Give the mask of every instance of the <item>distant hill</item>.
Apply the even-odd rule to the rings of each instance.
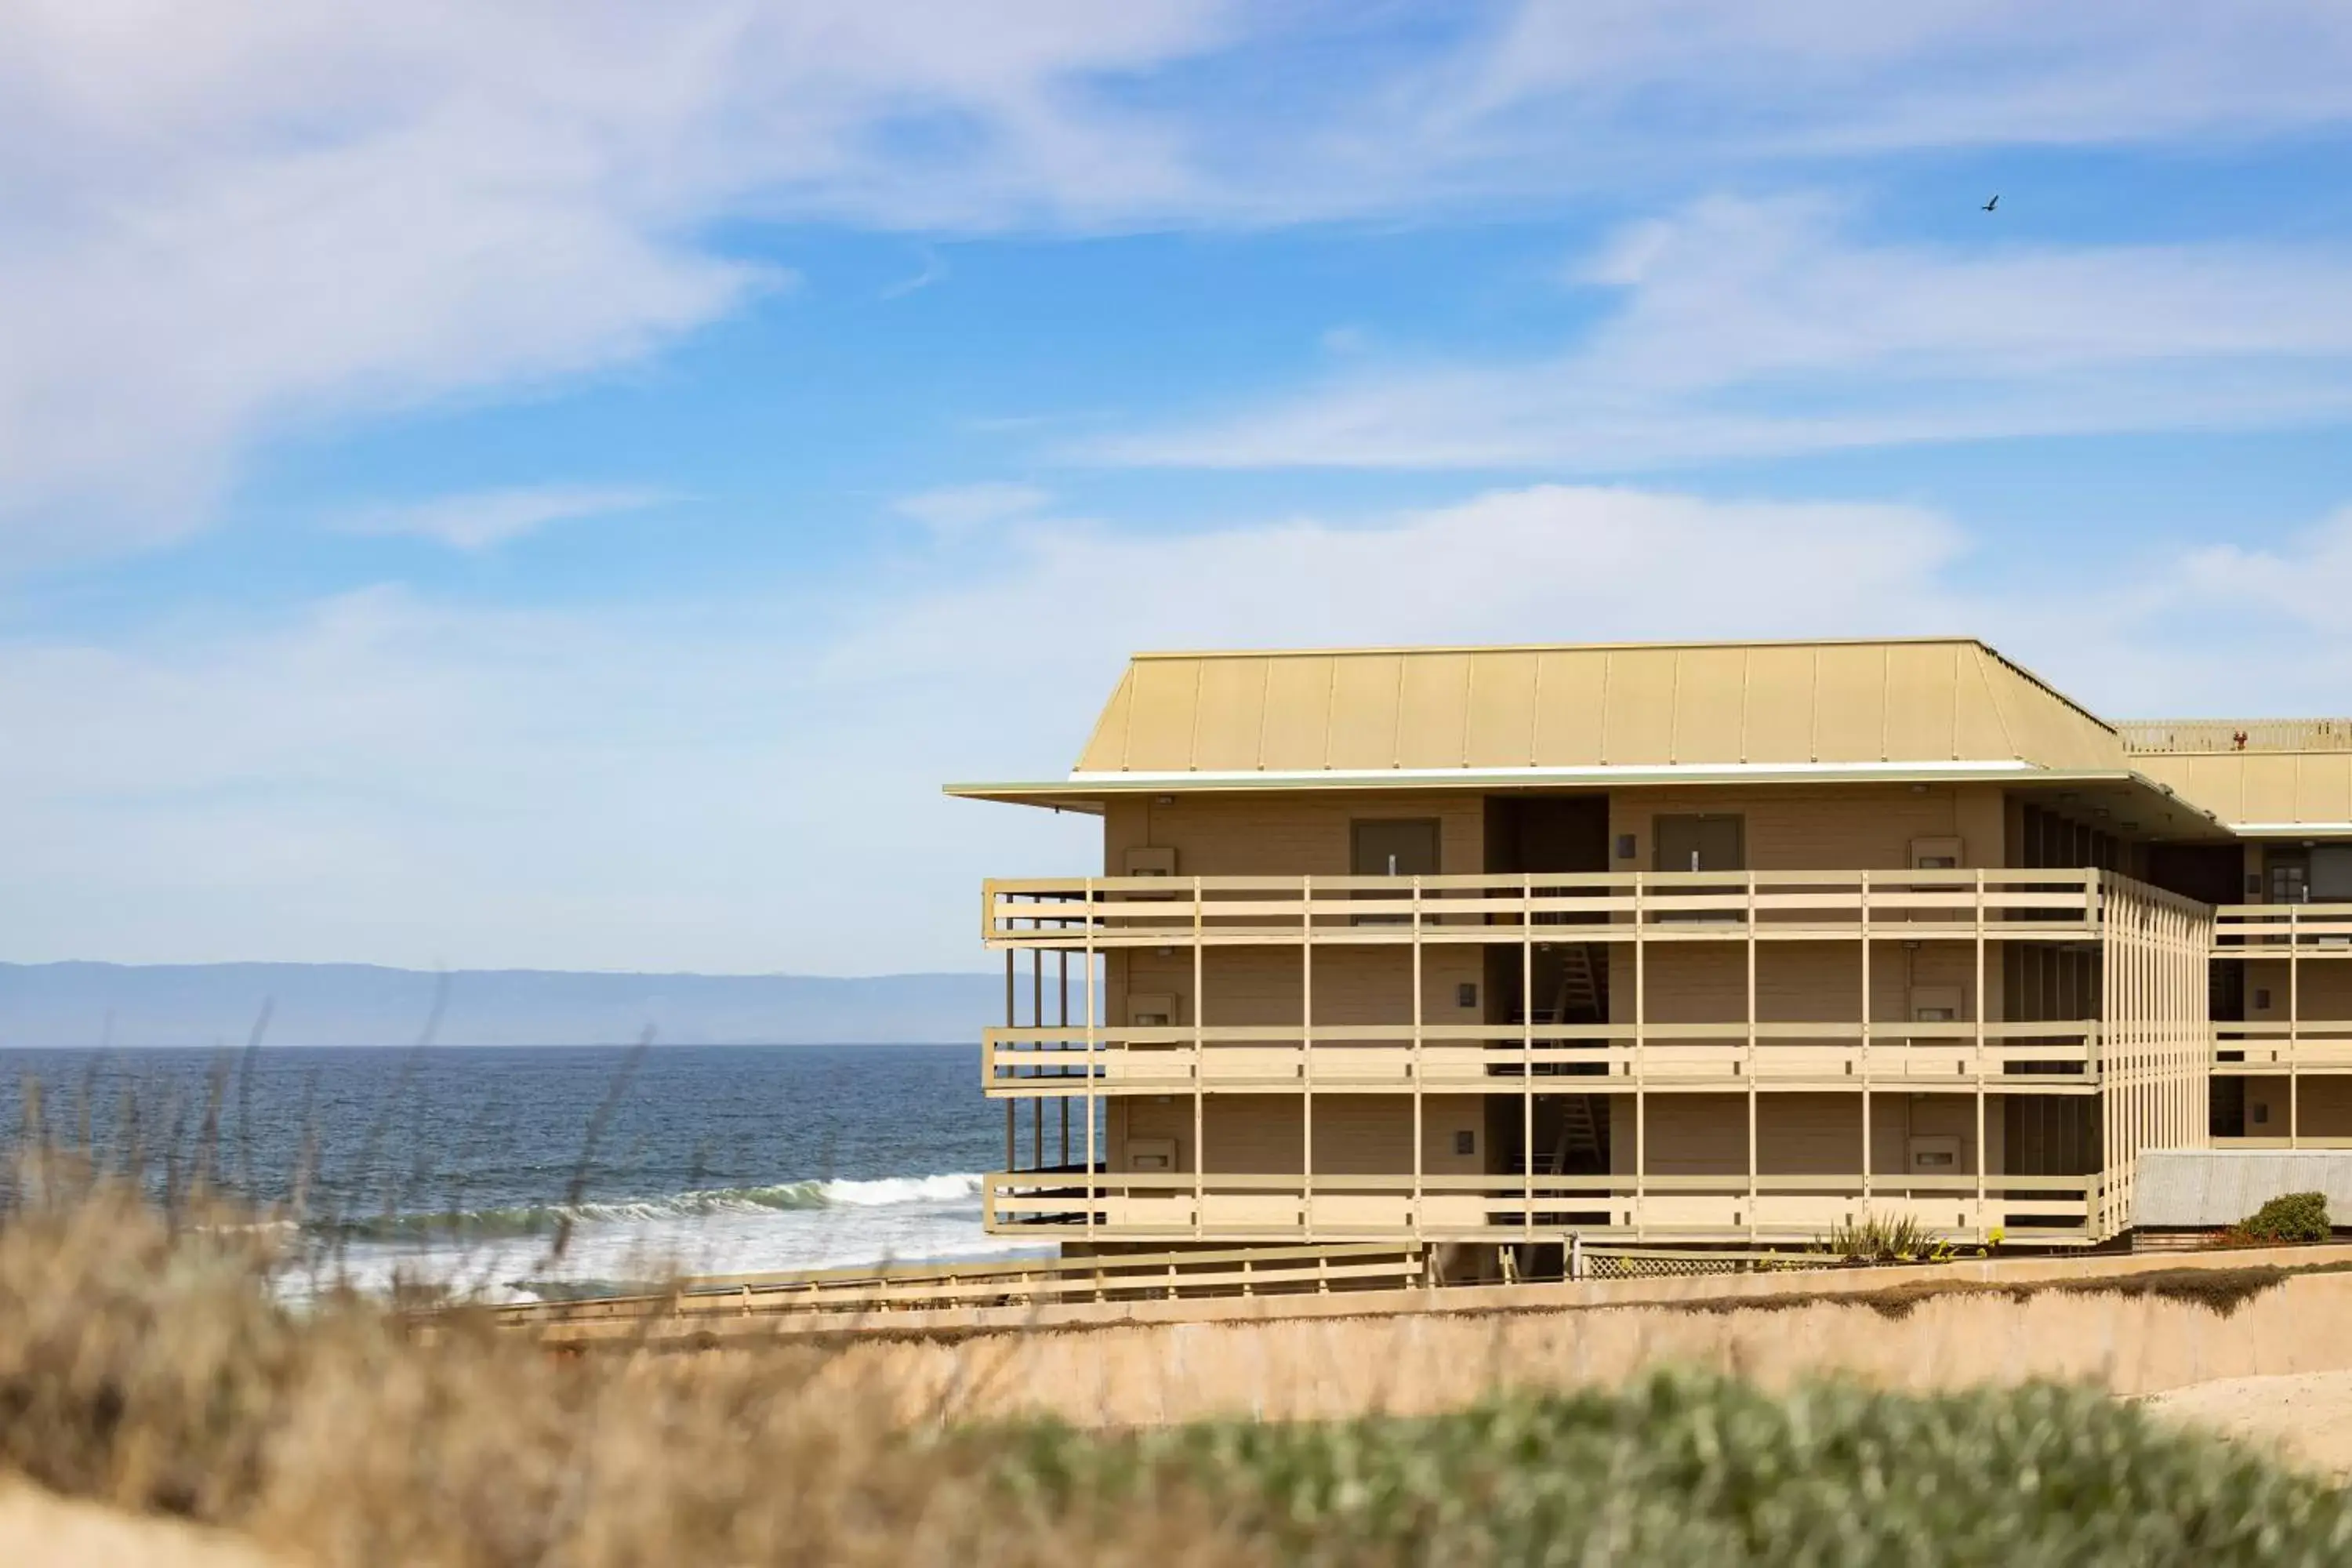
[[[434,1039],[451,1046],[633,1043],[649,1026],[662,1044],[975,1042],[982,1026],[1002,1020],[1002,977],[970,973],[914,973],[848,979],[788,975],[646,974],[529,971],[458,971],[442,974],[360,964],[246,963],[129,966],[88,962],[0,966],[0,1047],[209,1047],[243,1044],[266,1002],[273,1006],[268,1043],[301,1046],[376,1046],[415,1044],[445,997]]]

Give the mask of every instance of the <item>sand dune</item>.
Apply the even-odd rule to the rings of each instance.
[[[131,1568],[291,1568],[288,1563],[236,1536],[170,1520],[143,1519],[94,1504],[61,1499],[26,1484],[0,1480],[0,1561],[14,1568],[91,1568],[102,1564]]]
[[[2228,1378],[2193,1384],[2147,1396],[2138,1402],[2154,1415],[2200,1426],[2268,1450],[2287,1462],[2329,1476],[2339,1483],[2352,1482],[2352,1372],[2337,1371]]]

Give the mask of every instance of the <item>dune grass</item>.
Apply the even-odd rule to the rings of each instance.
[[[1220,1423],[1112,1436],[1044,1425],[975,1426],[944,1407],[910,1421],[897,1391],[825,1375],[824,1351],[559,1355],[460,1312],[419,1325],[379,1302],[331,1295],[295,1310],[268,1289],[268,1232],[166,1214],[103,1183],[77,1190],[32,1183],[0,1218],[0,1467],[60,1493],[240,1530],[299,1563],[516,1568],[525,1564],[1038,1564],[1421,1563],[2294,1563],[2352,1561],[2352,1504],[2321,1484],[2084,1391],[2043,1387],[1922,1400],[1825,1384],[1776,1398],[1723,1379],[1665,1375],[1616,1394],[1514,1396],[1452,1415],[1283,1426]]]

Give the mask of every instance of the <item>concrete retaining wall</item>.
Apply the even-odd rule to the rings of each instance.
[[[2352,1272],[2271,1275],[2268,1288],[2221,1304],[2175,1296],[2048,1288],[2024,1294],[1997,1287],[1933,1295],[1902,1310],[1835,1300],[1756,1301],[1709,1310],[1690,1302],[1596,1309],[1131,1324],[1077,1331],[993,1333],[945,1342],[869,1339],[828,1357],[818,1375],[898,1399],[908,1416],[982,1419],[1046,1414],[1082,1425],[1139,1426],[1206,1417],[1313,1418],[1454,1410],[1502,1390],[1617,1385],[1666,1365],[1713,1369],[1777,1386],[1817,1375],[1850,1375],[1885,1388],[1924,1392],[2041,1379],[2088,1382],[2129,1395],[2224,1378],[2352,1369]],[[2243,1263],[2277,1255],[2242,1252]]]

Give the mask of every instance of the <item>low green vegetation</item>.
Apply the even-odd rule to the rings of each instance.
[[[1844,1262],[1878,1264],[1948,1261],[1953,1255],[1952,1244],[1909,1215],[1889,1216],[1865,1213],[1860,1220],[1837,1226],[1822,1237],[1818,1248]]]
[[[2285,1194],[2266,1201],[2254,1214],[2224,1233],[2225,1243],[2241,1246],[2263,1246],[2325,1242],[2333,1234],[2325,1194],[2315,1191]]]
[[[1745,1384],[1708,1377],[1665,1375],[1624,1394],[1517,1399],[1451,1416],[1300,1426],[1210,1425],[1110,1439],[1056,1427],[1030,1433],[1013,1470],[1019,1486],[1051,1509],[1181,1488],[1202,1491],[1248,1536],[1271,1537],[1282,1560],[1307,1563],[1906,1564],[2126,1564],[2333,1563],[2352,1560],[2352,1498],[2203,1436],[2166,1427],[2095,1392],[2044,1385],[1922,1399],[1828,1383],[1774,1397]]]

